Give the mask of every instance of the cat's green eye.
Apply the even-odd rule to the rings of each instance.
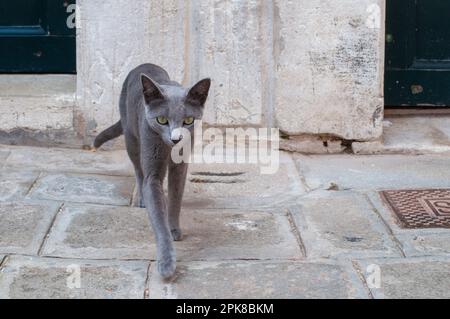
[[[184,119],[184,124],[187,125],[191,125],[194,121],[194,117],[188,117]]]
[[[168,124],[168,120],[167,117],[161,116],[160,116],[156,118],[158,123],[162,125],[166,125]]]

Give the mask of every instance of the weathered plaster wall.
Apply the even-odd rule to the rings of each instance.
[[[111,1],[79,0],[81,21],[78,33],[78,82],[75,127],[82,134],[91,135],[118,120],[118,98],[122,83],[129,70],[143,62],[157,63],[167,69],[174,79],[188,86],[206,75],[214,80],[205,118],[208,123],[220,125],[273,125],[292,135],[313,134],[331,134],[347,139],[370,140],[381,136],[382,99],[383,47],[382,14],[377,16],[374,8],[384,12],[384,0],[302,0],[294,1],[180,0],[121,0]]]

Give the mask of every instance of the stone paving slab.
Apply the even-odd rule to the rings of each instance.
[[[60,204],[54,202],[28,203],[16,202],[12,203],[0,202],[0,253],[6,254],[10,253],[27,254],[37,254],[40,247],[60,206]]]
[[[96,175],[64,174],[49,174],[41,177],[36,183],[28,196],[33,199],[43,199],[73,202],[125,206],[130,205],[135,183],[134,177],[125,177]]]
[[[425,188],[443,188],[450,187],[450,156],[425,155],[419,156],[393,155],[385,156],[381,155],[365,156],[339,155],[313,156],[295,155],[296,162],[301,172],[304,176],[307,184],[311,189],[321,188],[325,189],[329,188],[331,183],[337,184],[340,190],[350,189],[367,190]]]
[[[276,212],[250,211],[243,209],[241,210],[192,210],[186,211],[182,218],[182,230],[185,236],[185,240],[177,245],[178,253],[180,260],[219,260],[242,259],[299,259],[303,257],[297,239],[292,230],[286,213]]]
[[[280,166],[277,174],[261,174],[259,166],[247,164],[191,164],[189,170],[184,199],[184,204],[190,207],[201,208],[239,208],[246,207],[250,208],[263,207],[278,207],[287,201],[300,195],[306,192],[305,186],[302,183],[294,163],[289,154],[280,153]]]
[[[154,241],[146,211],[142,209],[127,207],[89,206],[78,204],[66,204],[55,220],[54,225],[43,248],[43,255],[70,258],[109,259],[154,259],[156,255]]]
[[[94,152],[78,149],[47,148],[33,147],[11,147],[11,153],[5,165],[6,168],[20,169],[27,168],[27,170],[47,171],[52,172],[63,172],[116,175],[134,176],[134,171],[126,153],[124,150],[110,151],[106,152],[102,151]]]
[[[203,262],[181,263],[177,271],[177,276],[173,282],[168,283],[161,280],[157,273],[156,267],[152,265],[148,291],[150,299],[197,298],[213,299],[218,298],[232,299],[241,298],[247,299],[258,298],[284,298],[288,299],[319,298],[323,299],[340,298],[369,298],[360,281],[352,270],[342,266],[323,263],[277,262],[235,261],[237,262]]]
[[[296,238],[291,231],[287,217],[280,213],[222,210],[195,210],[185,209],[182,216],[182,229],[184,233],[184,240],[176,243],[178,260],[207,260],[230,259],[300,259],[302,255]],[[44,256],[52,256],[74,258],[105,259],[109,258],[122,259],[156,259],[156,247],[153,234],[148,220],[147,213],[144,209],[77,205],[71,204],[66,206],[57,217],[43,251]]]
[[[439,228],[415,229],[409,229],[401,228],[395,215],[377,192],[368,192],[368,197],[379,213],[389,226],[397,240],[401,243],[405,256],[427,256],[434,255],[438,256],[443,255],[450,255],[450,229]]]
[[[376,298],[403,299],[446,299],[450,298],[450,259],[440,258],[411,258],[409,259],[374,259],[358,261],[358,265],[367,281],[370,285],[372,295]],[[381,278],[378,286],[374,276],[378,270]]]
[[[38,177],[39,173],[38,172],[22,171],[13,171],[5,170],[0,172],[0,201],[7,201],[16,200],[24,197]]]
[[[364,196],[357,193],[350,192],[316,191],[297,201],[297,205],[291,208],[295,223],[300,233],[306,249],[307,258],[352,257],[401,256],[401,251],[394,241],[389,235],[389,231]]]
[[[450,256],[450,233],[444,234],[440,233],[436,233],[414,232],[414,231],[408,234],[404,234],[396,235],[396,237],[402,245],[402,249],[407,257],[432,256]]]
[[[114,299],[143,298],[148,267],[148,262],[138,261],[128,262],[71,260],[17,256],[10,256],[3,267],[0,279],[0,300],[5,298],[12,299],[64,299],[68,298],[85,299]],[[80,279],[78,286],[77,273]]]

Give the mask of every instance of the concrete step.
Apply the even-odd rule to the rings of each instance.
[[[56,74],[50,75],[29,74],[13,75],[0,75],[0,108],[2,112],[0,119],[0,142],[6,144],[14,144],[42,146],[71,145],[77,147],[82,145],[74,129],[74,110],[76,103],[76,75],[60,75]]]
[[[437,114],[435,115],[427,115],[415,116],[411,115],[399,116],[390,116],[385,119],[384,124],[384,132],[382,141],[359,143],[352,143],[353,152],[357,154],[420,154],[441,153],[450,154],[450,114]]]

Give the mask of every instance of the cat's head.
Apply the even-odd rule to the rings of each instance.
[[[189,89],[176,85],[161,85],[157,83],[145,74],[141,74],[141,78],[145,108],[146,119],[151,128],[158,133],[164,142],[171,147],[183,139],[181,128],[189,130],[193,136],[194,121],[202,118],[205,103],[207,99],[211,83],[210,79],[203,79]]]

